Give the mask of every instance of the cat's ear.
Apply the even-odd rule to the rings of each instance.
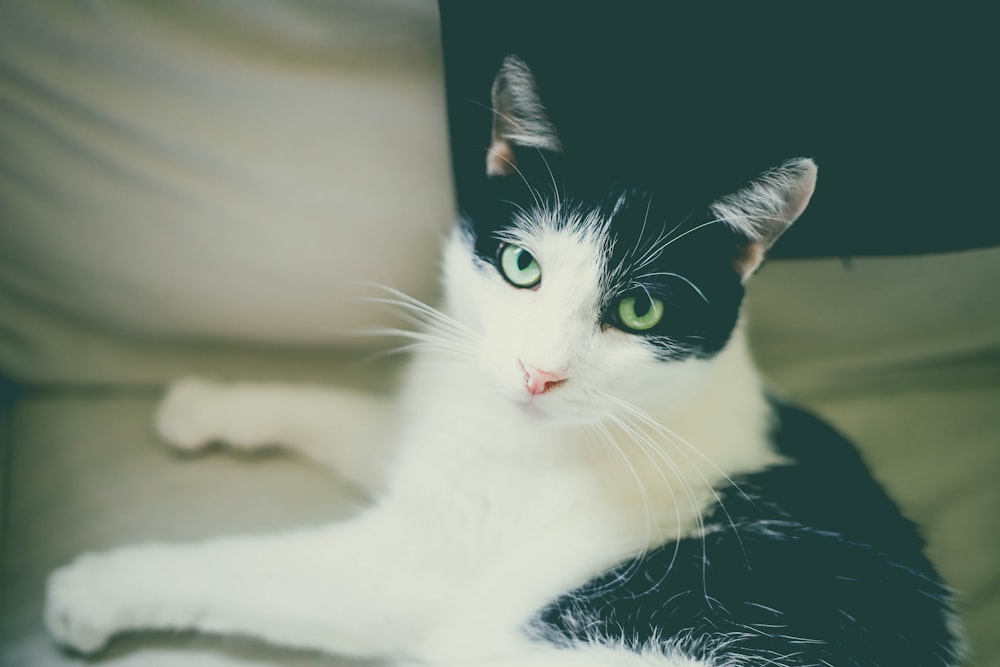
[[[745,281],[761,264],[766,253],[782,233],[804,212],[814,191],[817,177],[817,166],[812,160],[805,157],[787,161],[780,166],[766,172],[750,183],[747,187],[719,199],[710,206],[713,213],[749,242],[741,249],[733,265]]]
[[[557,131],[550,121],[538,92],[538,87],[533,74],[525,63],[515,55],[510,55],[503,62],[494,81],[491,94],[493,115],[491,142],[487,156],[487,174],[491,176],[504,176],[512,174],[516,168],[515,147],[535,148],[558,152],[562,147]]]

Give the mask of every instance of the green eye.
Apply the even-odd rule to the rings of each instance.
[[[631,331],[645,331],[655,326],[661,321],[664,311],[664,306],[662,301],[643,295],[625,297],[618,304],[618,317],[621,323]]]
[[[531,288],[539,284],[541,280],[541,269],[536,259],[525,249],[517,245],[505,244],[500,251],[500,270],[504,277],[515,286],[523,288]]]

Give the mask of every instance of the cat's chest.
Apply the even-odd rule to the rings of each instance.
[[[615,419],[566,425],[547,418],[530,401],[548,399],[547,393],[519,402],[505,398],[486,380],[484,370],[474,363],[443,364],[437,359],[418,359],[411,372],[403,404],[404,415],[394,487],[404,506],[420,507],[424,516],[434,516],[456,536],[455,548],[475,554],[503,553],[508,545],[540,544],[539,549],[556,555],[566,544],[571,549],[590,549],[596,543],[620,545],[623,551],[692,534],[713,498],[714,488],[733,475],[762,468],[777,461],[766,438],[768,411],[759,390],[759,381],[742,345],[731,344],[717,359],[703,382],[692,384],[683,409],[654,386],[646,390],[645,403]],[[726,419],[718,418],[719,405],[725,406]]]
[[[593,469],[582,451],[574,451],[573,432],[555,432],[522,422],[495,407],[481,415],[472,413],[468,401],[462,414],[424,412],[420,423],[414,426],[400,453],[392,488],[405,504],[422,507],[425,512],[452,526],[453,534],[463,536],[471,546],[495,546],[508,541],[514,542],[580,511],[589,512],[599,490]],[[481,426],[480,418],[494,420],[485,428]]]
[[[395,487],[403,504],[425,516],[433,516],[456,552],[468,554],[471,560],[485,564],[528,548],[557,562],[574,556],[581,549],[608,549],[610,561],[646,546],[649,539],[658,542],[690,533],[711,496],[709,488],[696,493],[654,488],[635,479],[633,468],[612,453],[603,450],[582,432],[567,431],[536,439],[537,434],[523,436],[539,448],[532,454],[513,457],[476,448],[455,447],[438,443],[434,458],[416,454],[404,472],[406,479]],[[518,434],[508,425],[503,427],[512,438]]]

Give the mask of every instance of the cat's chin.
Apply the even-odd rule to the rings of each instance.
[[[531,396],[525,396],[513,401],[517,412],[525,418],[531,420],[537,420],[541,423],[563,427],[592,425],[601,422],[600,410],[596,410],[591,406],[586,406],[579,404],[567,397],[559,396],[554,391],[551,395]]]

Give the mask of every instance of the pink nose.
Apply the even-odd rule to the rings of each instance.
[[[546,392],[555,387],[560,385],[566,381],[565,377],[559,374],[548,371],[536,369],[530,366],[522,364],[525,374],[526,388],[531,395],[538,395]]]

